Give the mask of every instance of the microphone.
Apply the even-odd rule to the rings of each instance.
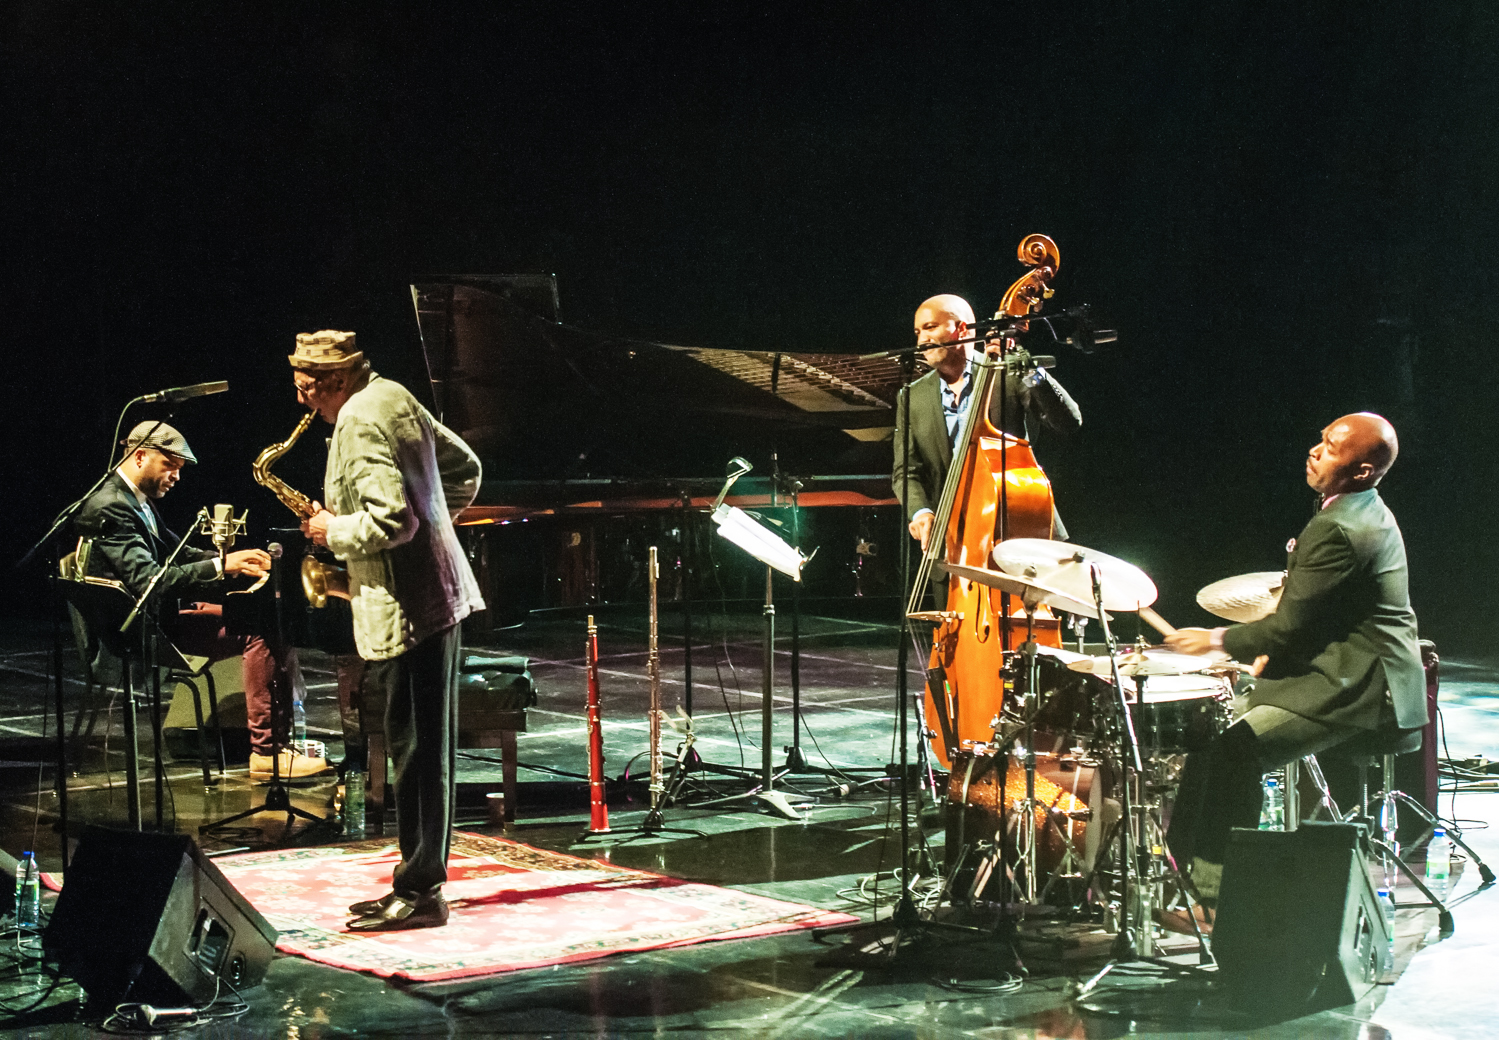
[[[274,559],[279,559],[283,556],[284,548],[280,542],[273,541],[268,544],[267,549],[268,554]]]
[[[229,389],[227,381],[214,381],[172,388],[145,395],[138,400],[144,403],[155,403],[162,402],[174,404],[191,398],[225,392]]]
[[[233,546],[235,540],[236,528],[232,505],[228,504],[216,504],[214,508],[211,523],[211,539],[216,548],[222,553]]]

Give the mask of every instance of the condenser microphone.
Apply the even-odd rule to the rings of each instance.
[[[225,392],[229,389],[227,381],[216,381],[171,388],[143,396],[140,400],[144,403],[156,403],[161,402],[174,404],[192,398]]]
[[[221,552],[232,547],[235,541],[236,527],[232,504],[215,504],[213,511],[210,534],[213,543]]]

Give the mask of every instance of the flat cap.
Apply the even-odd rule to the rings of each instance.
[[[152,448],[180,458],[189,463],[197,463],[197,459],[181,433],[169,424],[152,421],[144,421],[135,425],[123,442],[125,450],[123,454],[128,455],[138,448]]]

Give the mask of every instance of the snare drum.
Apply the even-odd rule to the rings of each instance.
[[[1229,680],[1206,674],[1152,676],[1144,680],[1143,705],[1136,691],[1137,680],[1124,677],[1137,737],[1143,750],[1163,754],[1186,753],[1203,747],[1228,727],[1231,718],[1232,684]]]

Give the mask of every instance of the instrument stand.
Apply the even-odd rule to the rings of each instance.
[[[1151,929],[1154,922],[1143,919],[1136,921],[1131,916],[1136,909],[1143,911],[1144,903],[1140,898],[1141,864],[1136,860],[1141,843],[1132,796],[1144,773],[1139,744],[1118,664],[1118,646],[1105,611],[1098,565],[1089,563],[1095,604],[1111,664],[1111,675],[1119,721],[1121,752],[1120,796],[1121,814],[1117,826],[1119,845],[1119,930],[1112,945],[1110,960],[1079,987],[1073,996],[1080,998],[1093,991],[1115,968],[1133,963],[1148,963],[1182,975],[1198,975],[1202,969],[1173,963],[1157,956]],[[1211,960],[1211,953],[1191,913],[1199,945],[1199,958],[1205,963]],[[1189,891],[1185,883],[1179,887],[1184,894]],[[1179,883],[1182,878],[1172,870]]]

